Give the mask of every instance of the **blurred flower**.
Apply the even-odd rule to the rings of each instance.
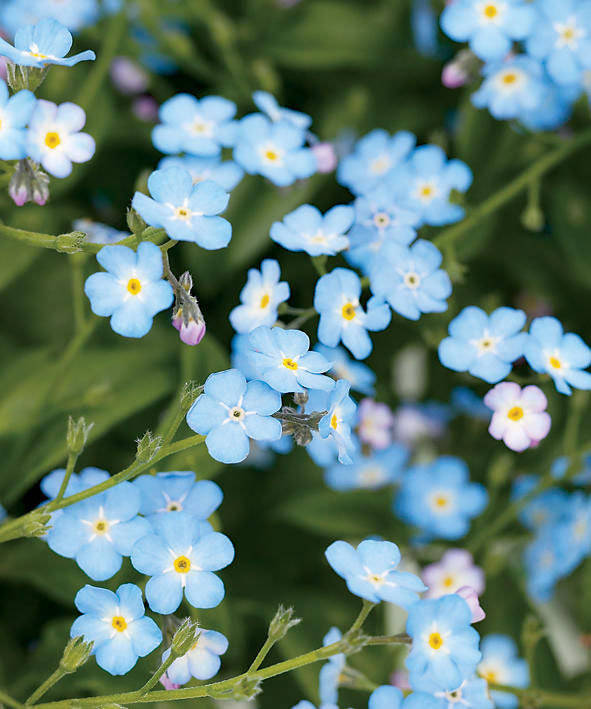
[[[118,90],[122,93],[132,95],[142,93],[147,89],[149,81],[149,77],[145,70],[134,61],[124,56],[119,56],[114,58],[111,63],[110,70],[111,79]]]
[[[377,402],[368,398],[364,398],[360,403],[358,409],[358,415],[357,432],[362,442],[367,444],[377,450],[382,450],[386,448],[390,445],[392,438],[392,429],[394,421],[394,417],[392,411],[386,404]]]

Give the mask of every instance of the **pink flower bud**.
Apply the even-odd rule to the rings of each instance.
[[[311,146],[312,151],[317,159],[318,173],[330,173],[336,168],[337,162],[336,152],[331,142],[320,142]]]
[[[471,622],[474,623],[478,622],[484,619],[486,615],[484,611],[480,605],[478,596],[474,588],[468,586],[464,586],[456,591],[456,594],[462,597],[467,603],[472,613],[472,618]]]
[[[145,122],[156,122],[158,115],[158,103],[150,96],[141,96],[134,100],[132,107],[133,112],[136,116],[136,117]]]
[[[111,64],[110,71],[111,78],[115,86],[121,93],[130,95],[142,93],[148,87],[148,76],[144,70],[135,62],[124,56],[114,58]]]
[[[173,326],[179,331],[181,341],[186,344],[194,346],[200,343],[204,336],[206,331],[206,324],[202,317],[196,320],[190,317],[186,323],[181,307],[175,313],[172,319]]]
[[[166,673],[160,677],[160,682],[166,690],[171,690],[178,689],[182,686],[175,683],[170,680]]]
[[[390,684],[395,686],[402,690],[410,690],[409,677],[408,672],[404,670],[396,670],[391,674],[390,679]]]
[[[466,84],[469,78],[468,73],[462,69],[454,59],[444,66],[441,77],[442,84],[447,88],[454,89],[458,88]]]
[[[11,185],[9,188],[9,195],[13,200],[18,207],[23,206],[28,200],[28,193],[26,187],[23,185]]]

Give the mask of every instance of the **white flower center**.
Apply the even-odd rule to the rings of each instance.
[[[583,27],[578,27],[575,16],[570,16],[564,23],[556,22],[554,23],[553,28],[557,35],[555,43],[556,48],[567,48],[571,50],[577,50],[580,39],[584,38],[587,33]]]
[[[388,155],[384,154],[374,159],[370,164],[370,172],[375,175],[382,175],[389,169],[391,165],[391,161]]]

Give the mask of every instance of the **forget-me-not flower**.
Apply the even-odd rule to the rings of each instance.
[[[241,305],[234,308],[231,312],[229,318],[231,325],[239,333],[248,333],[257,327],[262,325],[270,327],[276,322],[278,315],[277,309],[280,304],[288,299],[290,295],[289,283],[280,280],[280,265],[275,259],[265,259],[261,264],[260,272],[253,268],[249,269],[247,282],[240,294]]]
[[[162,278],[163,270],[161,250],[152,242],[140,242],[136,253],[128,247],[120,245],[107,245],[98,252],[97,260],[106,271],[93,274],[87,278],[84,289],[94,313],[103,317],[110,316],[112,329],[119,334],[129,337],[143,337],[151,328],[154,316],[159,312],[171,306],[174,298],[171,285]]]
[[[134,667],[138,658],[147,655],[162,643],[162,634],[155,622],[146,616],[141,591],[136,585],[128,583],[120,585],[115,593],[109,590],[88,585],[79,590],[74,600],[75,605],[82,615],[75,620],[71,628],[70,634],[71,638],[83,636],[86,642],[93,642],[92,654],[96,656],[97,664],[112,675],[124,675]]]
[[[403,701],[403,695],[400,689],[391,685],[383,685],[376,688],[371,694],[368,701],[368,709],[403,709],[412,709],[413,706]],[[427,705],[424,709],[430,709]],[[417,705],[416,709],[420,709]]]
[[[0,7],[0,24],[8,34],[13,35],[25,24],[37,22],[44,18],[52,18],[73,31],[78,31],[97,22],[99,18],[97,0],[5,0]],[[119,0],[109,0],[103,3],[104,10]]]
[[[361,451],[356,451],[351,455],[352,463],[348,465],[336,464],[332,465],[325,470],[324,478],[327,485],[333,489],[341,491],[346,491],[356,489],[367,489],[376,490],[393,484],[400,479],[404,467],[409,457],[409,450],[401,444],[395,443],[386,448],[368,455],[362,455]]]
[[[249,439],[260,440],[280,440],[282,432],[281,422],[271,416],[281,408],[281,395],[267,384],[257,380],[247,383],[243,374],[234,368],[226,371],[211,374],[206,380],[203,393],[192,406],[187,415],[187,424],[196,432],[206,436],[205,442],[211,456],[222,463],[238,463],[245,459],[249,452]]]
[[[380,331],[386,329],[391,319],[391,312],[388,305],[375,296],[368,301],[366,312],[362,307],[359,300],[362,289],[360,278],[353,270],[337,268],[319,278],[315,288],[314,307],[320,316],[318,331],[318,340],[329,347],[336,347],[341,341],[357,359],[365,359],[372,352],[372,342],[367,331]]]
[[[220,505],[223,498],[222,490],[215,482],[208,480],[195,480],[195,473],[191,471],[176,471],[172,472],[162,472],[155,475],[141,475],[133,481],[133,485],[139,489],[141,497],[139,512],[149,518],[152,516],[165,513],[183,511],[200,520],[207,520]]]
[[[351,455],[356,448],[351,429],[356,410],[356,405],[349,395],[350,383],[345,380],[339,380],[330,393],[327,404],[328,410],[326,414],[320,421],[318,425],[318,430],[321,437],[333,439],[336,443],[338,454],[339,463],[349,464],[353,461]]]
[[[158,169],[166,169],[172,167],[181,168],[188,171],[194,184],[209,180],[216,182],[227,192],[231,192],[242,179],[244,172],[236,163],[230,160],[222,161],[220,156],[201,157],[190,155],[184,156],[172,156],[163,158],[158,165]]]
[[[173,514],[159,515],[152,520],[153,532],[144,536],[137,541],[131,552],[131,562],[138,572],[151,576],[146,585],[145,594],[151,609],[157,613],[170,614],[177,610],[184,596],[194,608],[213,608],[223,600],[225,593],[223,582],[213,572],[224,568],[230,564],[234,557],[234,548],[228,537],[220,533],[205,530],[199,520],[182,511]]]
[[[440,342],[438,350],[439,358],[443,365],[455,371],[465,371],[490,383],[495,383],[505,378],[510,372],[514,361],[523,355],[527,334],[520,332],[526,321],[526,316],[523,311],[506,307],[497,308],[489,317],[481,308],[470,306],[465,308],[449,324],[449,336]]]
[[[33,112],[36,101],[34,94],[27,90],[22,90],[9,97],[8,87],[4,81],[0,79],[0,160],[15,160],[24,158],[27,154],[26,143],[27,135],[26,126]]]
[[[478,674],[488,682],[520,688],[525,688],[529,686],[530,681],[528,663],[518,656],[518,649],[513,639],[508,636],[497,634],[492,634],[483,638],[481,645],[482,658],[477,668]],[[500,709],[516,709],[519,705],[519,699],[514,695],[504,692],[492,690],[491,695],[496,706]]]
[[[225,210],[230,196],[218,183],[208,180],[194,185],[190,173],[183,168],[174,167],[155,171],[148,177],[148,187],[151,197],[139,192],[135,193],[131,205],[149,225],[164,229],[172,239],[193,242],[205,249],[214,250],[227,246],[231,238],[232,230],[231,224],[225,219],[217,215]]]
[[[470,552],[464,549],[447,549],[439,561],[428,565],[423,570],[421,576],[428,588],[425,598],[437,598],[450,593],[455,593],[463,587],[470,587],[479,595],[484,592],[485,584],[485,578],[483,570],[474,564],[474,560]]]
[[[175,659],[167,671],[168,678],[176,684],[181,685],[186,684],[192,677],[199,680],[206,680],[216,676],[221,664],[220,655],[224,654],[228,647],[228,640],[223,634],[217,631],[199,628],[198,637],[191,649],[184,655]],[[163,663],[169,656],[171,651],[169,647],[162,655]]]
[[[419,578],[412,573],[396,570],[402,558],[398,546],[388,541],[363,540],[356,549],[345,541],[337,541],[331,544],[325,552],[327,560],[335,572],[344,579],[350,592],[372,602],[377,603],[383,600],[410,609],[419,599],[419,594],[427,589]]]
[[[276,122],[282,120],[289,122],[299,129],[305,130],[309,128],[312,122],[312,118],[308,115],[298,111],[281,107],[273,95],[267,92],[259,90],[254,92],[252,96],[254,102],[257,108],[267,116],[271,121]]]
[[[282,221],[273,223],[270,230],[271,239],[290,251],[304,251],[312,256],[325,255],[334,255],[348,247],[349,243],[346,233],[354,222],[354,211],[352,207],[343,205],[338,205],[327,211],[324,216],[315,206],[305,204],[285,216]]]
[[[338,690],[341,676],[346,664],[346,656],[341,652],[330,657],[320,670],[318,680],[318,691],[320,699],[320,707],[328,707],[337,705],[338,701]],[[322,643],[324,647],[340,641],[342,638],[342,632],[336,627],[331,627],[324,637]]]
[[[386,404],[366,398],[361,401],[359,406],[357,426],[358,434],[362,442],[377,450],[384,449],[390,445],[392,438],[392,432],[394,421],[394,416],[390,407]]]

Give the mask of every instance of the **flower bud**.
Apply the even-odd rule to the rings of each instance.
[[[330,173],[336,168],[337,162],[336,152],[331,142],[320,142],[311,146],[311,149],[317,161],[317,168],[319,173]]]
[[[279,605],[275,615],[270,623],[268,631],[268,637],[273,641],[277,642],[283,638],[291,628],[297,625],[301,622],[301,618],[293,618],[294,609],[292,607],[286,608],[281,605]]]
[[[180,277],[175,287],[176,297],[176,302],[173,310],[172,325],[179,331],[181,341],[189,345],[196,346],[203,338],[206,331],[206,324],[196,298],[191,293],[193,282],[190,272],[186,271]]]
[[[14,93],[24,89],[34,91],[43,83],[49,68],[48,66],[42,67],[29,67],[16,64],[9,60],[6,63],[6,73],[7,83]]]
[[[56,250],[61,253],[74,254],[81,252],[83,244],[86,238],[85,232],[74,231],[69,233],[56,236]]]
[[[188,411],[200,394],[203,393],[204,385],[199,385],[194,381],[190,381],[185,383],[181,397],[181,407],[184,411]]]
[[[111,78],[116,88],[123,94],[131,95],[141,93],[146,90],[149,82],[149,78],[146,72],[134,61],[124,56],[120,56],[114,58],[111,64],[110,71]]]
[[[203,318],[197,321],[190,317],[185,321],[183,314],[183,309],[179,308],[173,316],[172,321],[173,326],[179,331],[181,341],[186,344],[194,346],[200,343],[204,336],[206,331],[206,326]]]
[[[187,617],[177,629],[172,639],[171,648],[171,653],[177,657],[181,657],[191,650],[200,635],[199,624]]]
[[[471,50],[465,49],[458,52],[454,58],[444,66],[441,78],[443,85],[451,89],[459,88],[464,85],[477,76],[480,62]]]
[[[9,195],[18,206],[23,206],[26,202],[33,201],[38,205],[43,206],[49,198],[49,177],[44,171],[40,169],[39,165],[29,158],[26,158],[18,161],[13,174],[10,180],[8,190]]]
[[[86,663],[92,651],[93,646],[93,642],[85,642],[82,636],[78,636],[69,641],[64,650],[62,658],[60,662],[60,666],[65,673],[73,673],[80,667]]]
[[[68,422],[68,429],[66,438],[68,453],[80,454],[86,445],[89,433],[93,427],[95,423],[86,424],[84,417],[74,420],[70,415]]]
[[[143,219],[136,210],[131,207],[127,209],[126,219],[128,227],[133,234],[137,234],[145,230],[147,226],[146,222]]]
[[[474,588],[467,586],[463,586],[456,591],[456,594],[462,597],[467,603],[472,613],[472,623],[478,622],[484,619],[486,615],[484,611],[480,605],[478,596]]]
[[[182,686],[171,681],[166,673],[161,676],[159,680],[165,690],[171,690],[178,689]]]
[[[43,508],[39,508],[26,517],[23,526],[23,536],[28,537],[43,537],[49,532],[49,523],[51,519],[51,513],[43,511]]]
[[[148,430],[141,439],[138,439],[137,444],[136,460],[141,463],[146,463],[153,459],[160,448],[162,443],[162,436],[155,436]]]

